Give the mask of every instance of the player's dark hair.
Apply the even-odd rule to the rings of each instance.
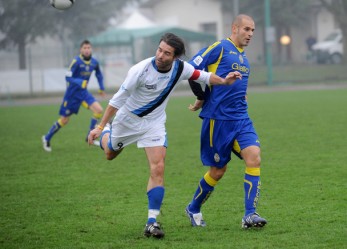
[[[91,42],[89,40],[85,40],[81,42],[80,47],[80,48],[84,45],[91,45]]]
[[[182,39],[172,33],[165,33],[161,38],[159,42],[159,43],[163,41],[169,45],[170,46],[174,48],[174,53],[176,57],[180,57],[183,55],[185,55],[185,45]]]

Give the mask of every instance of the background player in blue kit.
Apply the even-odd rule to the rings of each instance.
[[[238,15],[232,23],[232,33],[230,37],[214,43],[210,46],[199,51],[190,62],[196,69],[203,69],[224,77],[231,71],[240,71],[243,77],[231,85],[210,86],[203,89],[193,81],[190,81],[190,85],[197,98],[194,105],[189,106],[192,111],[202,108],[200,116],[203,120],[201,134],[201,158],[203,165],[211,167],[201,180],[191,202],[186,208],[186,212],[193,226],[206,226],[201,213],[201,206],[208,198],[226,171],[228,163],[231,159],[231,151],[244,160],[246,165],[244,181],[245,201],[245,212],[242,222],[242,228],[257,227],[262,227],[268,222],[256,213],[256,209],[260,192],[260,143],[252,122],[248,114],[246,97],[250,67],[244,49],[252,38],[255,27],[253,19],[246,15]]]
[[[60,117],[52,126],[46,135],[42,136],[43,149],[48,152],[52,150],[50,142],[54,134],[61,128],[67,124],[72,114],[77,114],[81,105],[86,108],[90,109],[92,111],[93,115],[91,119],[89,129],[86,140],[90,131],[94,129],[97,122],[102,117],[103,109],[101,105],[87,89],[88,82],[93,71],[95,71],[95,75],[98,81],[99,87],[99,92],[101,96],[105,95],[104,91],[103,76],[98,61],[92,57],[92,45],[88,40],[84,40],[80,46],[80,55],[75,57],[71,63],[66,75],[67,88],[59,111]],[[95,141],[96,146],[99,141]]]

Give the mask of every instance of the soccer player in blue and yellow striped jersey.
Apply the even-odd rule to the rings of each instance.
[[[238,15],[232,23],[232,33],[230,37],[216,42],[208,47],[201,50],[191,59],[190,63],[196,68],[217,74],[221,77],[225,77],[230,71],[238,71],[242,74],[242,78],[237,80],[233,85],[225,86],[211,86],[203,89],[193,81],[189,82],[191,87],[197,98],[194,105],[189,106],[191,110],[195,111],[201,108],[200,116],[203,120],[201,134],[201,158],[203,165],[209,166],[209,170],[201,179],[192,200],[186,208],[186,212],[193,226],[205,226],[201,211],[201,206],[208,198],[226,171],[227,165],[231,159],[231,151],[244,161],[246,166],[244,179],[245,203],[245,211],[242,223],[242,228],[257,227],[262,227],[268,222],[256,213],[256,209],[260,192],[260,143],[252,122],[247,111],[248,107],[246,98],[250,68],[244,49],[249,44],[255,29],[254,21],[249,15]]]
[[[103,76],[98,61],[92,57],[92,45],[88,40],[84,40],[80,46],[80,55],[75,57],[71,63],[69,69],[66,74],[66,80],[67,86],[63,100],[59,110],[60,117],[49,130],[47,134],[42,136],[42,140],[44,151],[51,152],[51,147],[50,142],[54,134],[67,124],[72,114],[77,114],[81,105],[86,108],[91,110],[93,114],[89,127],[89,131],[86,137],[86,142],[90,130],[94,129],[96,124],[103,114],[103,109],[101,105],[87,89],[88,82],[93,71],[95,71],[95,75],[98,81],[99,87],[99,93],[102,97],[105,95],[104,91]]]

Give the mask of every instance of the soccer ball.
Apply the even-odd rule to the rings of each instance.
[[[69,8],[74,4],[75,0],[50,0],[50,4],[55,8],[61,10],[65,10]]]

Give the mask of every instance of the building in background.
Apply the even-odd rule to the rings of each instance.
[[[148,0],[141,4],[138,9],[131,16],[128,12],[122,20],[117,21],[119,25],[110,29],[133,30],[129,32],[136,33],[136,29],[140,29],[142,33],[141,41],[136,35],[132,36],[137,40],[125,45],[117,43],[111,40],[109,46],[99,45],[95,39],[94,53],[103,65],[103,70],[105,74],[105,86],[112,89],[120,85],[129,67],[137,61],[152,55],[160,33],[174,28],[180,31],[187,31],[195,35],[204,34],[212,39],[202,39],[200,43],[193,37],[187,47],[187,56],[194,54],[203,46],[215,39],[218,40],[229,36],[231,32],[231,24],[234,13],[224,12],[219,0],[194,0],[190,1],[182,0]],[[28,70],[18,71],[18,56],[16,50],[0,50],[0,96],[16,93],[22,94],[29,93],[36,93],[40,94],[65,90],[65,84],[64,73],[72,57],[77,53],[76,46],[69,41],[63,43],[56,39],[47,37],[39,40],[34,44],[28,44],[27,59]],[[307,64],[309,50],[305,42],[309,36],[313,36],[317,41],[321,41],[333,30],[337,28],[334,18],[330,13],[318,4],[314,4],[309,14],[311,20],[301,28],[290,28],[290,46],[294,49],[290,49],[291,63]],[[256,22],[256,31],[251,43],[247,48],[246,52],[251,64],[256,65],[264,65],[265,60],[264,43],[264,25]],[[282,34],[277,34],[273,48],[272,55],[276,65],[287,62],[288,48],[286,44],[280,44],[279,40]],[[97,84],[92,81],[90,89],[97,88]],[[120,36],[125,37],[126,30]],[[101,36],[110,30],[100,33]]]
[[[179,0],[172,1],[168,0],[147,0],[141,6],[141,12],[152,19],[152,21],[163,24],[170,23],[180,27],[186,28],[215,35],[219,40],[229,36],[231,32],[231,24],[234,13],[224,11],[219,0],[195,0],[191,1]],[[290,35],[290,44],[281,44],[280,40],[282,36],[288,34],[275,34],[275,41],[272,53],[275,62],[279,64],[284,63],[290,58],[290,63],[308,63],[307,57],[309,52],[306,46],[306,39],[310,36],[314,36],[318,41],[322,40],[332,31],[338,27],[332,14],[322,7],[318,0],[312,3],[311,12],[306,14],[309,15],[309,22],[299,28],[297,27],[291,27],[289,31]],[[265,60],[264,41],[264,23],[256,23],[256,31],[250,44],[247,48],[247,55],[251,63],[256,64],[263,64]],[[288,45],[292,48],[288,56]],[[179,11],[186,9],[190,11]],[[173,9],[177,11],[167,11]],[[191,48],[196,50],[200,48]]]

